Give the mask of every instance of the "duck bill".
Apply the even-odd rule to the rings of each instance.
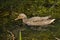
[[[18,20],[18,18],[14,19],[17,20]]]
[[[19,18],[19,17],[14,20],[17,20],[22,19],[22,17]]]

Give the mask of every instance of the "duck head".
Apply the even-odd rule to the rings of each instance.
[[[17,18],[14,20],[23,19],[27,18],[27,17],[24,13],[20,13],[22,14],[19,14]]]

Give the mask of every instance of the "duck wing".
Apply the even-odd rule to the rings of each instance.
[[[41,17],[33,17],[28,19],[30,20],[28,21],[35,21],[42,20]]]
[[[47,16],[45,17],[34,17],[28,19],[31,21],[40,21],[49,19],[51,16]]]
[[[29,21],[29,20],[25,23],[28,25],[40,26],[42,26],[47,25],[52,23],[55,19],[47,19],[49,20],[37,21]]]

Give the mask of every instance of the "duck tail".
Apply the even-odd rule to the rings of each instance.
[[[51,23],[55,21],[55,19],[53,19],[49,22]]]

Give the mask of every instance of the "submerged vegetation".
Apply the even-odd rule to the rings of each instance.
[[[20,29],[22,32],[21,31],[22,39],[23,40],[56,40],[56,38],[54,37],[60,38],[60,0],[1,0],[0,3],[0,40],[15,40],[13,39],[18,40],[20,38],[19,35],[18,36]],[[49,27],[44,28],[46,27],[42,27],[42,29],[40,28],[39,30],[35,30],[31,29],[31,26],[24,25],[22,22],[22,20],[16,20],[18,21],[13,20],[21,13],[25,13],[28,17],[29,18],[33,16],[44,16],[51,15],[53,19],[54,17],[56,20],[53,24],[49,25],[47,26]],[[36,28],[37,28],[37,27],[36,26]],[[41,29],[41,30],[40,31],[40,29]],[[9,31],[9,32],[8,33],[8,31]]]

